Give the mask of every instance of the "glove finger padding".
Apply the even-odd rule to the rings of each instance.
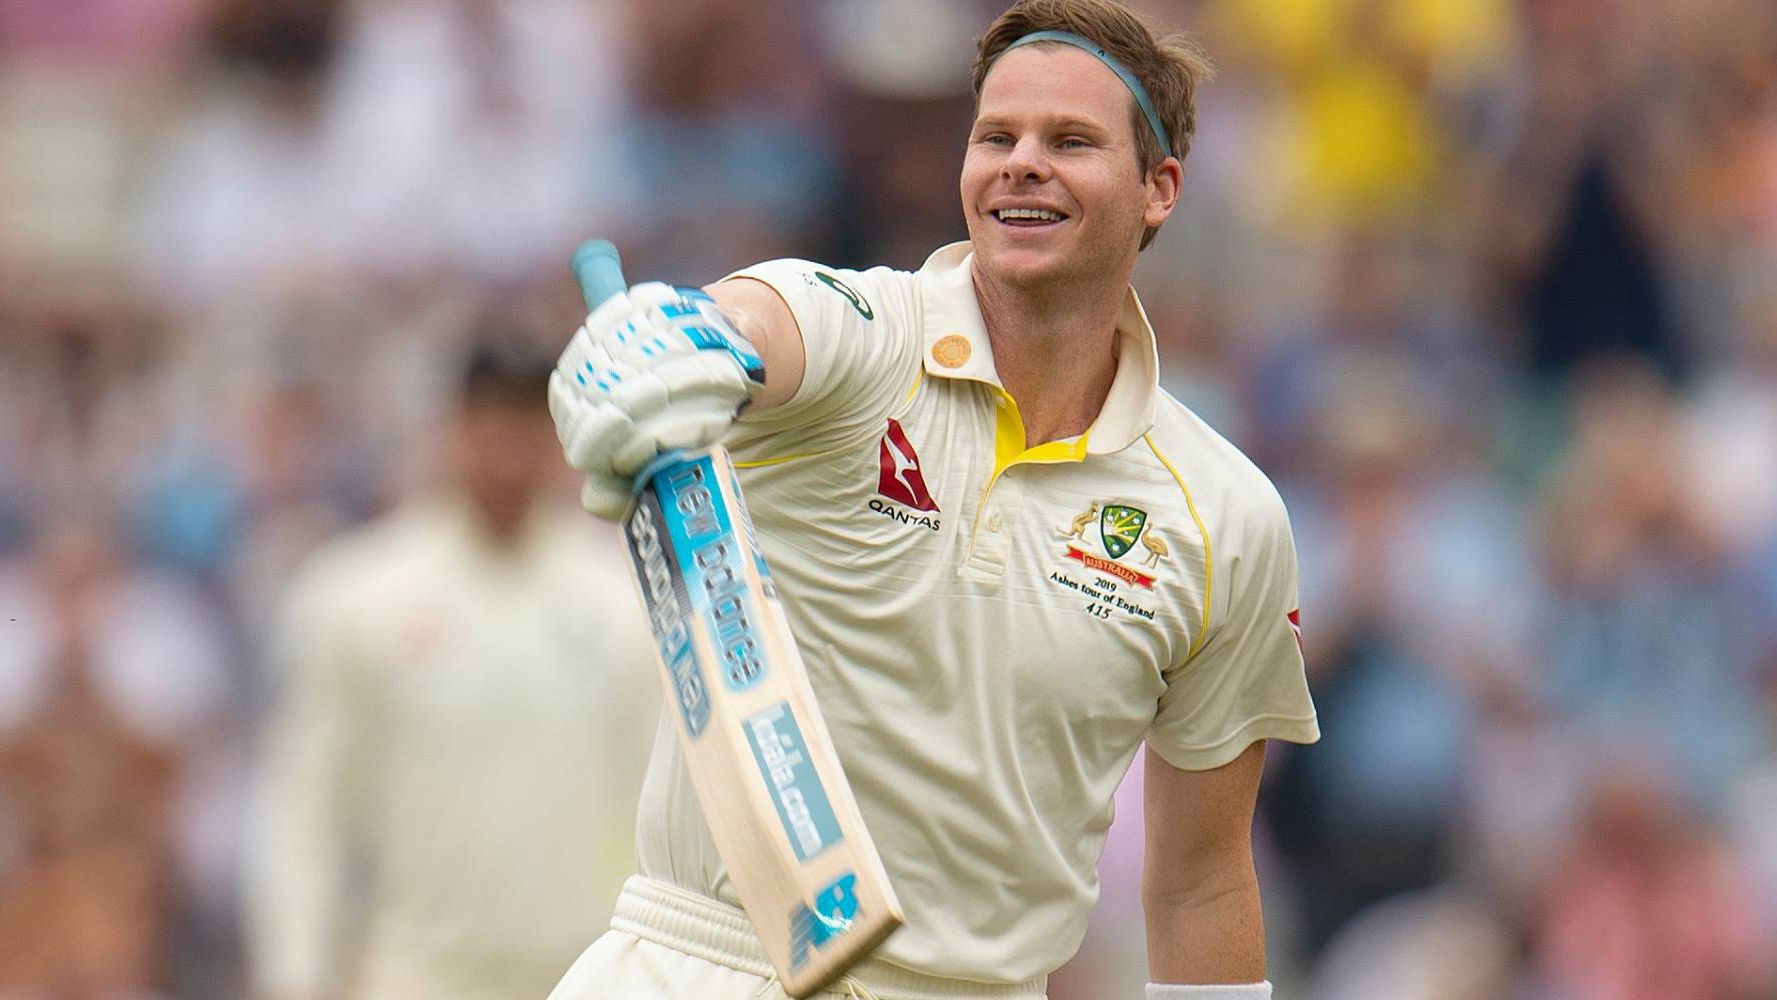
[[[628,293],[635,312],[645,318],[637,320],[644,328],[655,326],[676,330],[684,345],[700,351],[718,351],[732,358],[755,387],[763,385],[764,374],[762,362],[755,347],[724,314],[711,296],[699,288],[673,287],[656,281],[635,286]],[[635,337],[630,340],[631,349],[660,348],[643,337]]]
[[[700,400],[723,404],[735,412],[747,401],[756,385],[726,352],[700,351],[695,354],[664,363],[652,371],[667,390],[671,404],[675,406]]]
[[[584,478],[580,493],[580,500],[583,508],[593,515],[609,521],[619,521],[627,513],[633,491],[633,480],[628,477],[594,473],[589,473]]]
[[[711,351],[700,351],[693,354],[673,358],[623,380],[609,391],[608,400],[639,423],[670,407],[691,406],[727,410],[731,416],[749,396],[752,387],[743,373],[724,355]]]
[[[569,465],[581,471],[631,475],[662,449],[696,447],[713,442],[727,429],[747,394],[747,381],[731,363],[701,351],[625,380],[599,403],[563,397],[561,390],[552,391],[552,411],[556,413],[556,424]]]
[[[637,425],[631,435],[620,447],[612,459],[613,470],[620,475],[632,476],[660,453],[671,450],[696,448],[717,441],[734,419],[731,413],[715,411],[697,411],[673,408]]]
[[[608,298],[587,316],[558,361],[557,368],[567,374],[579,369],[595,346],[605,351],[607,360],[611,348],[625,346],[636,338],[640,324],[635,320],[640,310],[631,302],[628,292],[622,292]]]
[[[549,407],[569,465],[588,475],[625,480],[662,450],[697,447],[716,441],[763,379],[763,366],[754,349],[704,292],[652,282],[633,287],[594,310],[563,351],[549,385]],[[608,482],[592,488],[597,503],[610,510],[615,486]]]
[[[564,381],[558,372],[551,375],[549,395],[551,410],[565,458],[571,467],[588,474],[611,472],[611,457],[619,445],[633,433],[635,423],[628,413],[607,401],[593,401],[563,388]]]
[[[632,308],[644,311],[651,308],[677,304],[685,297],[679,288],[664,282],[656,281],[637,283],[630,287],[625,294]]]

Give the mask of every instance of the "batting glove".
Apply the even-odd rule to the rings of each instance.
[[[560,357],[548,388],[549,407],[568,463],[586,476],[580,499],[589,512],[612,521],[623,516],[632,497],[634,473],[662,451],[693,448],[713,443],[726,431],[752,392],[764,384],[764,365],[755,350],[703,291],[650,282],[608,299],[589,315]]]

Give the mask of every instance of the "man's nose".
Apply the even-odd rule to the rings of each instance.
[[[1045,149],[1039,137],[1026,136],[1018,140],[1002,164],[1002,177],[1012,181],[1040,181],[1048,176],[1050,168]]]

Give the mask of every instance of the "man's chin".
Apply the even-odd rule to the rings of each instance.
[[[977,262],[983,276],[996,283],[1011,287],[1037,287],[1052,282],[1064,273],[1067,261],[1065,255],[1052,249],[1012,248],[1002,247],[977,248]]]

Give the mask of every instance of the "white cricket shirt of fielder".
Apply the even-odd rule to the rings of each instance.
[[[1100,416],[1081,436],[1026,448],[1016,403],[1000,386],[970,276],[969,244],[943,247],[915,274],[881,267],[858,273],[795,260],[772,261],[738,273],[772,285],[794,312],[807,352],[805,379],[788,404],[742,419],[726,439],[823,713],[908,920],[876,957],[925,974],[998,984],[1049,974],[1076,951],[1098,891],[1096,869],[1118,783],[1143,739],[1175,767],[1202,770],[1226,764],[1257,739],[1315,742],[1319,734],[1296,632],[1297,565],[1286,512],[1274,487],[1248,459],[1158,386],[1154,335],[1132,290],[1118,319],[1119,367]],[[670,728],[662,728],[642,797],[637,843],[642,874],[736,903],[737,897],[708,835]]]
[[[491,547],[465,499],[452,495],[413,502],[323,547],[297,576],[274,645],[285,688],[269,724],[246,876],[246,912],[253,996],[477,1000],[543,995],[581,948],[607,924],[623,880],[634,864],[633,813],[659,695],[645,627],[615,534],[567,504],[533,510],[517,543]]]

